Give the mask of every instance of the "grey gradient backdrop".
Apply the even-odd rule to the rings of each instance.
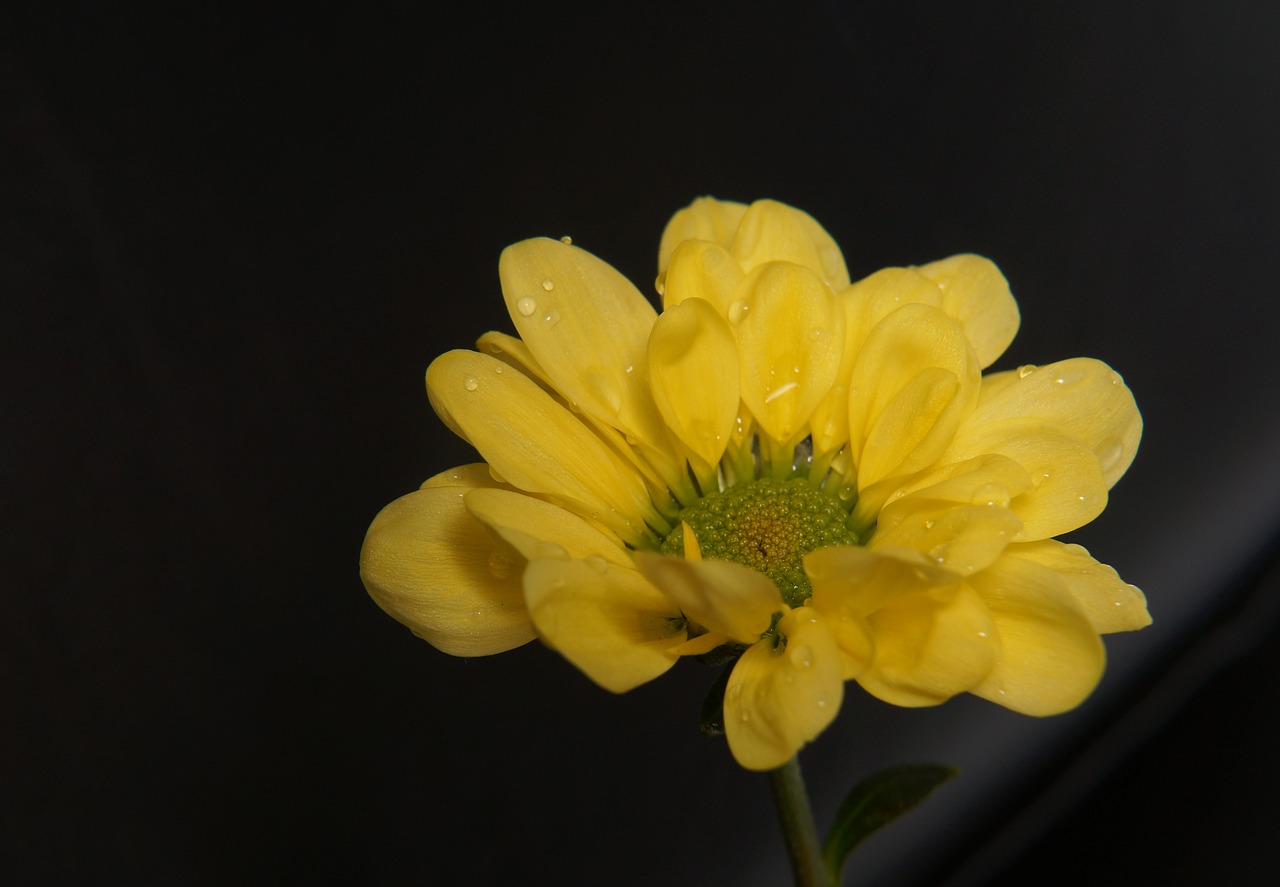
[[[362,532],[381,505],[471,455],[429,412],[421,377],[430,358],[491,328],[508,330],[495,275],[501,247],[531,235],[569,235],[649,289],[662,224],[693,196],[774,197],[811,211],[841,243],[853,275],[973,250],[999,262],[1021,303],[1024,325],[1001,368],[1086,354],[1108,360],[1133,387],[1148,426],[1139,457],[1102,518],[1075,538],[1148,592],[1155,626],[1108,642],[1112,665],[1097,696],[1075,714],[1039,722],[966,698],[933,710],[899,711],[852,691],[838,721],[803,758],[823,822],[852,781],[903,758],[952,761],[966,771],[925,808],[867,843],[861,884],[1038,884],[1046,872],[1095,884],[1269,883],[1280,646],[1271,636],[1280,591],[1273,568],[1280,525],[1275,304],[1280,8],[1264,3],[550,4],[437,11],[403,0],[353,8],[238,5],[157,14],[89,2],[45,6],[0,30],[0,417],[0,547],[0,879],[7,883],[778,884],[787,876],[765,785],[693,726],[712,673],[690,662],[634,693],[613,698],[537,643],[494,659],[456,660],[437,653],[376,610],[355,575]]]

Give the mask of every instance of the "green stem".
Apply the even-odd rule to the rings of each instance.
[[[776,808],[783,831],[797,887],[830,887],[822,859],[822,849],[797,756],[768,774]]]

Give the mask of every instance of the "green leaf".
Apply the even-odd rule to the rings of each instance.
[[[918,805],[936,788],[959,772],[956,768],[939,764],[902,764],[883,770],[860,783],[851,790],[838,812],[824,843],[823,858],[831,883],[838,884],[847,856],[864,838]]]

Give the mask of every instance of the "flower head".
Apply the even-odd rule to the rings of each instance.
[[[1026,714],[1049,715],[1077,706],[1100,680],[1105,655],[1098,634],[1140,628],[1150,622],[1142,594],[1080,548],[1054,539],[1093,520],[1136,453],[1142,422],[1128,388],[1105,363],[1084,358],[984,375],[1018,330],[1019,312],[1003,276],[988,259],[966,254],[912,268],[888,268],[851,284],[840,248],[812,217],[778,202],[734,203],[702,198],[674,215],[658,250],[661,313],[611,266],[567,242],[535,238],[507,248],[498,270],[517,337],[490,331],[473,351],[446,352],[427,369],[427,390],[435,411],[486,462],[444,472],[382,510],[369,529],[361,557],[362,579],[378,605],[442,651],[467,656],[498,653],[539,637],[605,688],[620,693],[663,674],[682,656],[719,651],[736,658],[725,695],[725,730],[735,758],[751,769],[777,768],[832,722],[848,679],[893,705],[930,706],[967,691]]]

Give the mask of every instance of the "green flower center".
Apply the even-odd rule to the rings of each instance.
[[[858,544],[857,538],[847,525],[849,513],[844,504],[800,477],[784,481],[762,478],[705,497],[682,511],[676,528],[660,544],[661,553],[679,556],[685,554],[680,523],[688,523],[694,532],[702,558],[733,561],[760,572],[776,584],[788,606],[800,606],[812,593],[801,559],[811,551],[829,546]]]

